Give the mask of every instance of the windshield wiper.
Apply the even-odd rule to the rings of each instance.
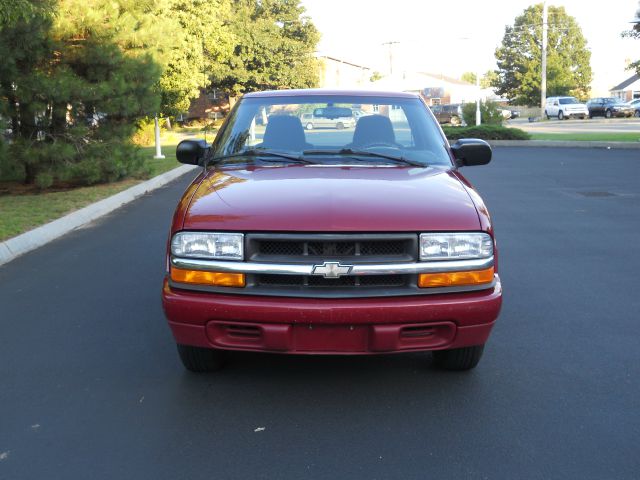
[[[381,158],[399,163],[407,164],[419,167],[425,167],[428,166],[420,162],[409,159],[402,156],[398,156],[365,150],[360,150],[348,148],[344,148],[340,150],[306,150],[301,153],[304,155],[331,155],[354,156],[360,156],[377,158]]]
[[[236,153],[213,158],[212,161],[216,163],[222,161],[235,158],[252,157],[276,157],[269,159],[262,159],[263,161],[272,162],[281,162],[284,160],[291,162],[306,164],[312,164],[312,161],[302,158],[301,156],[273,150],[256,148],[257,149],[251,149]]]

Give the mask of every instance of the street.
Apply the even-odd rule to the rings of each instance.
[[[170,479],[193,478],[228,479],[440,479],[637,479],[640,474],[640,343],[638,282],[640,265],[640,157],[637,150],[497,148],[491,165],[463,169],[489,206],[496,227],[504,301],[503,309],[478,368],[466,374],[434,370],[429,353],[370,357],[301,357],[237,353],[224,371],[206,376],[187,373],[180,363],[160,305],[166,238],[176,202],[191,179],[185,177],[0,269],[0,479]]]

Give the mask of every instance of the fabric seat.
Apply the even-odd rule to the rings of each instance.
[[[288,115],[275,115],[269,117],[263,139],[262,147],[270,149],[290,151],[300,151],[313,147],[306,140],[304,131],[300,119],[296,117]]]
[[[395,136],[392,124],[389,118],[385,116],[376,114],[374,115],[363,116],[357,121],[351,146],[361,147],[372,144],[382,143],[396,145]]]

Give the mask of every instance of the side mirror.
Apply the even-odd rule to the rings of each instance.
[[[206,153],[210,146],[205,140],[183,140],[178,145],[176,149],[176,158],[180,163],[194,165],[202,165]]]
[[[489,163],[492,157],[492,151],[490,146],[485,140],[469,138],[471,139],[461,139],[451,146],[451,149],[456,159],[456,164],[459,166],[463,166],[484,165]]]

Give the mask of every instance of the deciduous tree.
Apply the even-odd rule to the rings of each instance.
[[[490,70],[485,72],[480,79],[480,88],[489,88],[497,76],[494,70]],[[461,81],[462,80],[475,85],[476,83],[476,72],[464,72],[461,77]]]
[[[635,15],[635,20],[633,28],[630,30],[624,31],[622,34],[623,37],[631,38],[640,39],[640,1],[639,5]],[[631,64],[630,64],[629,68],[634,69],[640,75],[640,59],[639,59]]]
[[[319,33],[308,17],[304,16],[304,9],[298,0],[233,0],[230,28],[235,40],[235,45],[232,56],[222,63],[221,68],[212,74],[213,85],[234,95],[257,90],[289,88],[301,88],[317,86],[319,66],[313,53],[319,40]]]
[[[540,100],[542,25],[542,3],[529,7],[515,19],[514,24],[506,27],[502,42],[495,52],[498,66],[497,77],[492,84],[499,95],[503,95],[517,104],[538,104]],[[548,96],[561,95],[572,95],[582,98],[588,97],[592,75],[590,63],[590,52],[587,47],[587,43],[576,20],[565,12],[564,7],[549,6],[548,11],[547,87]]]

